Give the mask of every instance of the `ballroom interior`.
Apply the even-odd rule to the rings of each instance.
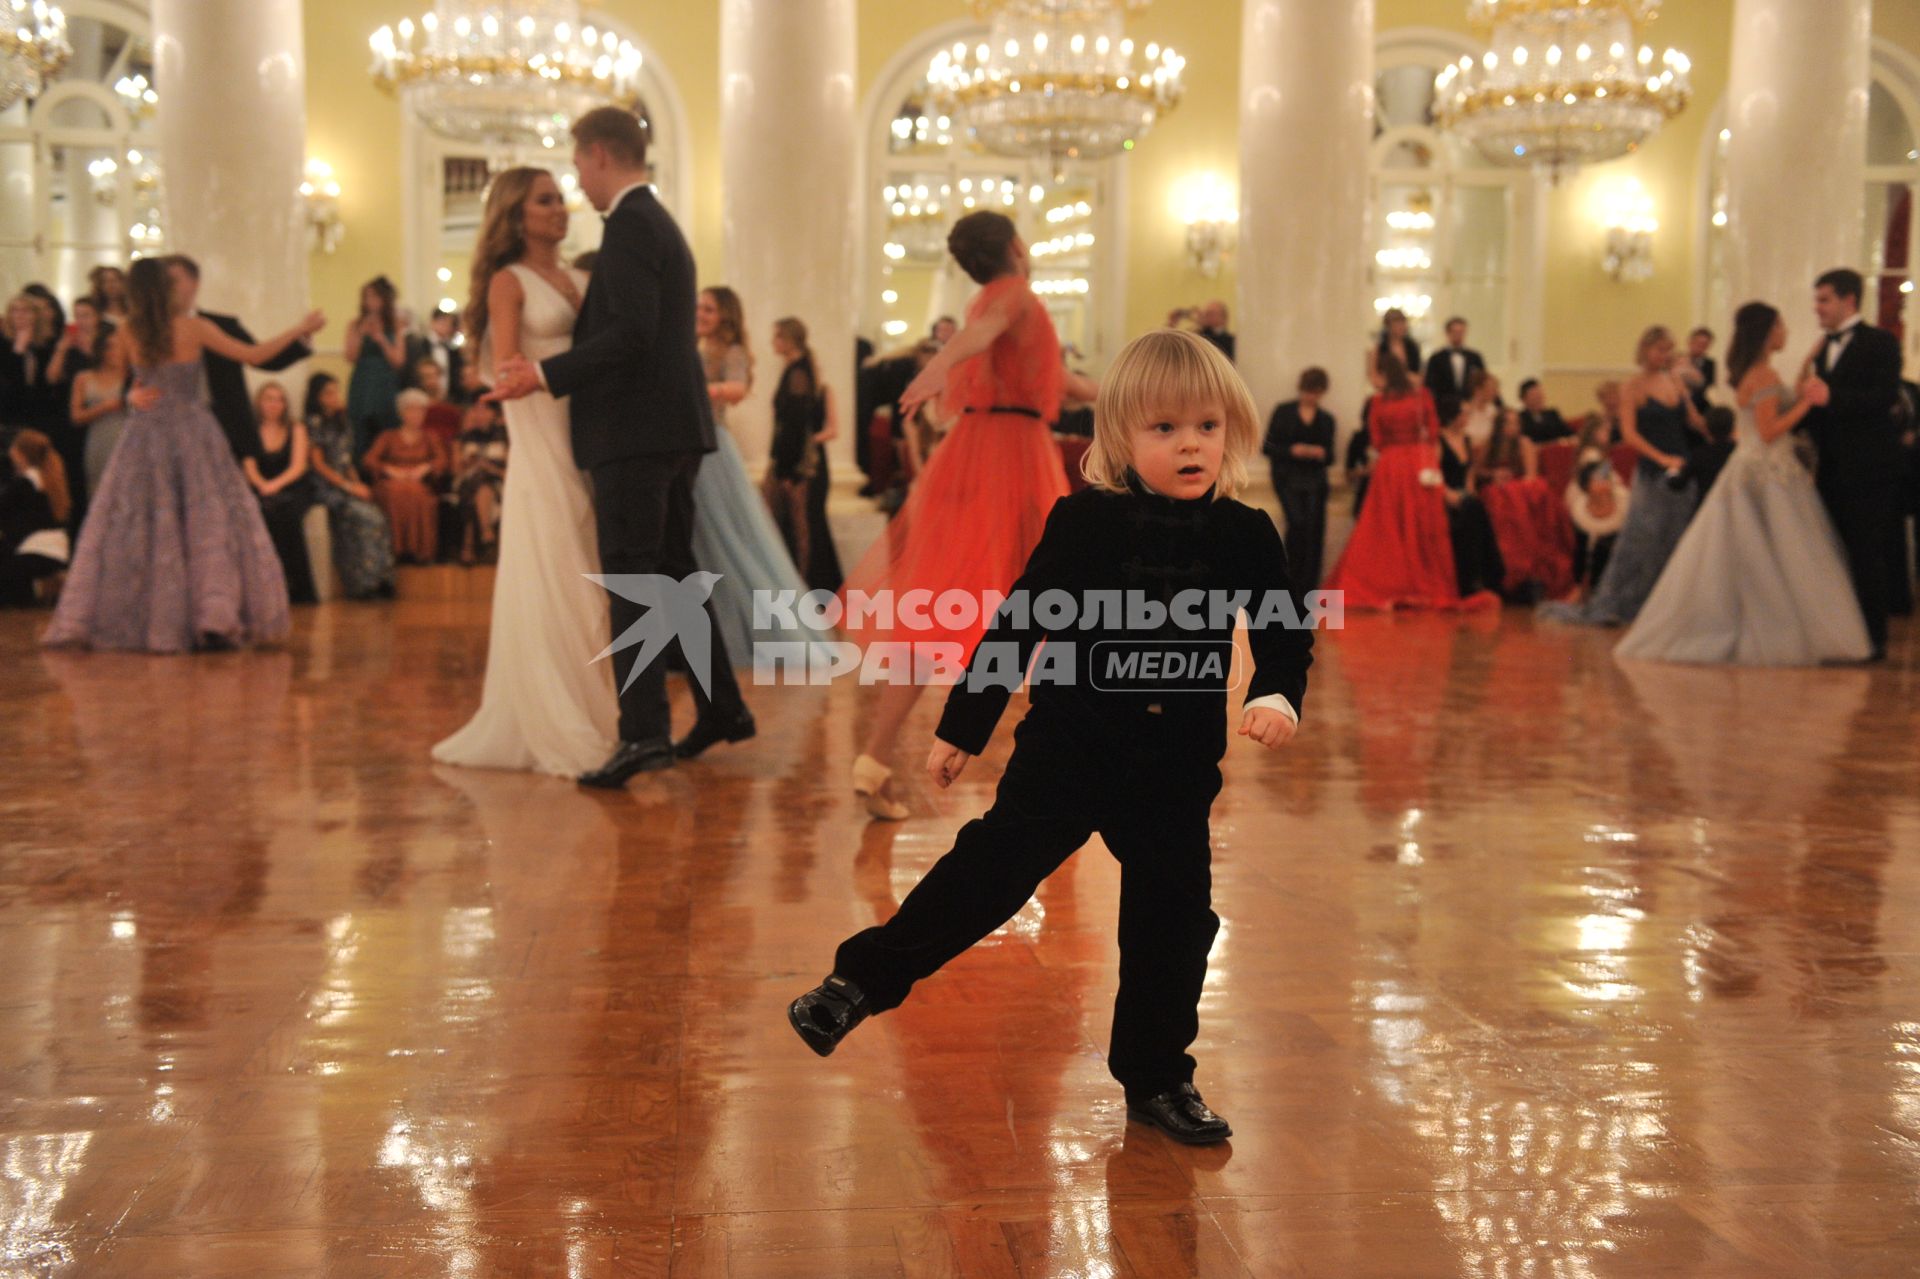
[[[0,1277],[1005,1276],[1810,1279],[1920,1274],[1920,649],[1898,616],[1880,662],[1798,668],[1617,662],[1618,632],[1551,626],[1529,610],[1358,612],[1319,637],[1297,738],[1273,754],[1230,740],[1212,820],[1214,940],[1194,1054],[1233,1141],[1186,1148],[1129,1118],[1106,1064],[1121,874],[1096,836],[1000,929],[823,1062],[797,1042],[784,1015],[849,931],[882,922],[994,796],[1010,732],[946,790],[920,772],[941,699],[914,708],[893,768],[906,820],[876,822],[846,786],[874,689],[744,682],[759,735],[605,793],[539,774],[445,767],[428,754],[479,701],[488,663],[493,567],[403,564],[386,599],[346,600],[319,540],[317,596],[276,646],[174,656],[44,649],[50,599],[0,615]],[[652,186],[690,245],[701,286],[736,290],[764,369],[774,317],[802,317],[841,415],[826,510],[843,563],[888,534],[853,352],[906,353],[975,292],[945,250],[952,220],[979,207],[1013,216],[1069,366],[1098,379],[1129,340],[1217,299],[1261,422],[1318,366],[1344,449],[1369,397],[1368,355],[1391,308],[1430,353],[1457,316],[1507,394],[1535,379],[1570,424],[1634,369],[1643,331],[1712,329],[1717,358],[1745,301],[1779,308],[1792,364],[1816,338],[1813,280],[1842,265],[1865,277],[1861,311],[1920,370],[1920,0],[61,0],[0,0],[0,292],[40,283],[71,305],[96,267],[185,252],[200,264],[202,305],[269,333],[323,308],[312,357],[273,378],[352,377],[344,334],[377,276],[416,322],[463,308],[489,180],[514,164],[551,168],[570,209],[566,257],[596,249],[602,225],[571,172],[568,117],[615,100],[645,121]],[[726,418],[756,483],[776,430],[767,375]],[[1355,519],[1350,483],[1335,464],[1325,537],[1331,567]],[[1286,521],[1261,460],[1243,500]]]

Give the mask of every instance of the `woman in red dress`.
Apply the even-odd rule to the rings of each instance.
[[[1066,475],[1050,430],[1064,389],[1089,402],[1098,394],[1094,383],[1065,369],[1051,320],[1028,282],[1028,253],[1010,218],[981,210],[957,221],[947,242],[957,264],[983,288],[967,309],[965,325],[913,380],[899,401],[903,418],[944,389],[943,409],[956,423],[914,483],[903,506],[846,579],[841,595],[891,593],[896,606],[909,591],[960,591],[981,603],[988,592],[1007,593],[1038,541],[1053,503],[1068,493]],[[853,770],[854,787],[874,816],[899,821],[909,812],[891,792],[888,764],[901,725],[922,692],[920,684],[900,679],[882,685],[874,719]],[[926,609],[925,626],[896,617],[892,627],[848,617],[845,628],[855,642],[956,643],[962,669],[992,616],[976,607],[972,617]]]
[[[1445,500],[1438,469],[1438,417],[1431,393],[1413,382],[1403,361],[1389,352],[1378,359],[1384,387],[1373,402],[1369,426],[1377,460],[1372,471],[1366,502],[1343,554],[1323,589],[1343,592],[1345,608],[1359,609],[1496,607],[1499,597],[1483,590],[1463,600],[1458,589]]]

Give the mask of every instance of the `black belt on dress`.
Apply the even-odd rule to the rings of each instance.
[[[1016,406],[1004,406],[996,405],[984,409],[972,406],[967,407],[962,410],[963,414],[1005,414],[1025,416],[1038,420],[1044,420],[1040,412],[1032,408]]]

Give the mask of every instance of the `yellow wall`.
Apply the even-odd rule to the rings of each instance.
[[[1574,175],[1547,195],[1545,365],[1570,371],[1547,379],[1556,400],[1584,409],[1594,378],[1585,369],[1626,366],[1639,329],[1655,321],[1682,328],[1704,321],[1724,330],[1726,318],[1695,315],[1695,236],[1702,137],[1725,86],[1733,0],[1670,0],[1647,39],[1684,49],[1694,63],[1695,101],[1636,155]],[[1189,59],[1187,97],[1123,162],[1127,170],[1127,332],[1160,324],[1169,308],[1213,296],[1234,298],[1233,260],[1212,280],[1203,279],[1184,264],[1184,233],[1170,203],[1176,183],[1196,171],[1211,170],[1233,182],[1238,168],[1237,97],[1241,0],[1163,0],[1129,22],[1135,39],[1171,42]],[[307,5],[310,153],[332,163],[341,182],[347,236],[337,254],[312,258],[312,296],[339,319],[352,315],[358,284],[377,273],[397,274],[402,263],[397,104],[371,86],[366,35],[409,8],[389,0],[329,0]],[[694,186],[689,238],[709,282],[722,270],[719,143],[719,3],[666,5],[644,0],[603,0],[598,7],[628,25],[672,73],[690,129]],[[1596,186],[1622,174],[1637,178],[1653,196],[1661,228],[1655,239],[1656,275],[1641,285],[1615,284],[1601,272],[1594,204]],[[859,97],[863,102],[894,52],[929,29],[970,15],[962,0],[860,0],[858,42]],[[1375,0],[1380,31],[1419,25],[1467,32],[1464,0]],[[1875,33],[1920,55],[1920,2],[1884,0],[1875,5]]]

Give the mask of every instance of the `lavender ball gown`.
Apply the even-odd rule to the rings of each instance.
[[[231,644],[272,642],[290,631],[289,602],[283,573],[256,501],[209,406],[202,362],[198,359],[139,369],[141,382],[161,390],[161,398],[150,410],[131,412],[90,507],[45,644],[167,653],[188,651],[212,637]]]

